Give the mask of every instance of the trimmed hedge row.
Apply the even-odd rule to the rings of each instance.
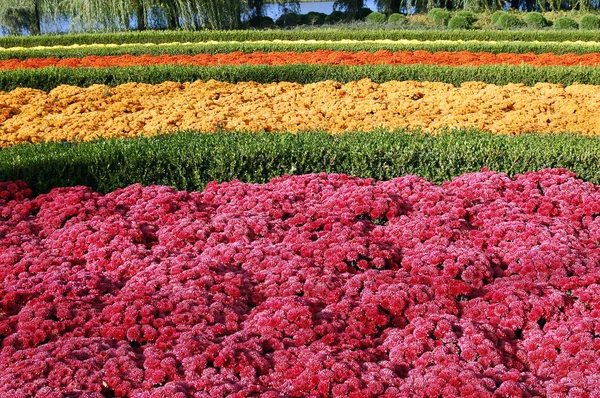
[[[157,55],[165,54],[176,55],[193,55],[203,53],[211,54],[239,52],[249,53],[262,51],[267,52],[283,51],[304,52],[321,50],[348,51],[358,52],[362,51],[375,52],[380,50],[399,51],[412,51],[423,50],[431,52],[447,51],[452,52],[461,51],[497,53],[527,53],[531,52],[537,54],[546,53],[565,54],[569,53],[584,54],[600,52],[600,43],[590,45],[556,42],[552,43],[514,42],[455,42],[385,43],[261,43],[238,43],[234,44],[225,42],[221,44],[186,44],[151,46],[143,45],[128,45],[120,47],[56,48],[19,50],[15,51],[0,51],[0,60],[13,59],[44,58],[48,57],[61,58],[81,58],[86,56],[135,55],[142,55],[146,54]]]
[[[478,171],[483,167],[512,174],[552,167],[563,167],[575,172],[579,177],[596,184],[600,184],[600,138],[570,134],[548,135],[527,134],[516,136],[494,135],[473,130],[458,130],[437,135],[430,135],[417,132],[376,130],[372,132],[333,135],[326,132],[284,133],[231,133],[195,134],[190,132],[132,139],[117,139],[83,143],[52,143],[19,145],[0,150],[0,181],[21,179],[27,181],[37,193],[46,192],[55,187],[85,185],[104,192],[136,183],[169,185],[188,190],[201,190],[210,180],[225,181],[237,179],[249,182],[263,183],[279,175],[326,172],[347,174],[384,180],[407,174],[415,174],[440,183],[463,173]]]
[[[33,88],[48,91],[64,84],[87,87],[93,84],[105,84],[111,86],[132,82],[155,84],[167,81],[184,82],[215,80],[234,83],[245,81],[255,81],[261,83],[268,83],[284,81],[305,84],[321,81],[332,80],[342,83],[368,78],[376,82],[396,81],[430,81],[450,83],[456,85],[469,81],[478,81],[500,85],[512,83],[521,83],[532,86],[541,82],[569,85],[577,83],[600,85],[600,67],[537,67],[525,65],[515,66],[498,65],[457,67],[428,65],[405,65],[333,66],[300,64],[275,66],[263,65],[219,66],[204,67],[173,65],[97,68],[61,68],[19,69],[0,72],[0,91],[9,91],[19,87]]]
[[[385,29],[378,30],[366,29],[359,30],[339,29],[305,29],[301,30],[248,30],[226,31],[161,31],[79,34],[30,36],[14,36],[0,37],[0,47],[25,47],[58,45],[116,43],[145,43],[194,42],[214,40],[219,41],[245,41],[268,40],[335,40],[348,39],[363,40],[388,39],[395,40],[404,39],[427,40],[482,40],[537,41],[600,41],[600,35],[593,31],[549,31],[545,30],[517,31],[507,31],[485,30],[478,31],[452,30],[407,30]]]

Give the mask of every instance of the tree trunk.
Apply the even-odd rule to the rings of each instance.
[[[391,1],[390,14],[396,13],[400,13],[400,7],[401,3],[400,0],[393,0]]]
[[[177,9],[177,5],[178,4],[174,3],[169,7],[168,11],[169,15],[168,14],[168,19],[169,29],[176,29],[180,28],[179,15],[179,10]]]
[[[510,8],[514,10],[518,10],[520,5],[520,0],[510,0]]]
[[[146,30],[147,25],[146,22],[146,18],[144,6],[141,0],[136,0],[134,4],[135,4],[135,8],[138,31],[139,30],[141,31]]]
[[[34,16],[35,20],[33,26],[30,28],[32,28],[32,32],[31,33],[35,35],[40,35],[41,33],[41,18],[40,5],[38,0],[34,0],[33,2],[34,12]]]

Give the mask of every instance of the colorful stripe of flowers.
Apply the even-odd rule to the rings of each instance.
[[[598,324],[600,265],[600,187],[576,179],[573,174],[559,169],[514,176],[491,172],[467,174],[439,186],[413,175],[384,182],[325,174],[278,178],[267,184],[212,183],[202,192],[177,192],[171,187],[134,185],[103,195],[85,187],[61,188],[33,198],[24,183],[0,183],[2,245],[0,275],[0,332],[3,347],[0,359],[0,396],[33,396],[40,392],[60,391],[60,395],[192,397],[296,396],[325,397],[526,397],[591,396],[600,389],[600,328]]]
[[[99,48],[109,48],[122,47],[120,48],[145,46],[148,47],[166,47],[175,45],[190,46],[236,44],[328,44],[351,44],[355,43],[368,44],[421,44],[425,45],[432,44],[488,44],[493,45],[520,44],[524,43],[523,41],[473,40],[427,40],[405,39],[395,40],[387,39],[365,40],[342,39],[338,40],[276,40],[235,41],[237,40],[218,41],[212,40],[197,42],[176,42],[154,43],[124,43],[120,44],[110,43],[77,44],[65,45],[42,46],[20,47],[0,47],[0,51],[23,51],[53,49]],[[524,42],[533,44],[565,45],[600,46],[599,41],[538,41],[537,40]]]
[[[213,81],[188,83],[167,82],[156,85],[132,83],[113,88],[101,85],[84,88],[63,85],[48,93],[32,89],[17,89],[7,93],[0,93],[0,141],[3,146],[26,142],[55,141],[84,141],[99,137],[125,137],[184,129],[211,132],[221,130],[281,131],[324,130],[334,133],[353,131],[370,131],[377,127],[419,129],[432,133],[447,128],[475,128],[501,134],[573,132],[595,135],[600,134],[600,86],[539,84],[532,87],[516,84],[501,86],[471,81],[458,87],[443,83],[395,81],[379,84],[366,79],[344,85],[331,81],[303,85],[294,83],[261,84],[252,82],[232,84]]]
[[[37,58],[0,60],[0,70],[27,69],[49,67],[90,67],[94,68],[163,65],[184,65],[203,66],[260,64],[273,65],[299,64],[334,65],[375,65],[379,64],[402,65],[423,64],[451,66],[514,65],[528,64],[534,66],[600,66],[600,53],[594,53],[578,55],[574,54],[557,55],[552,53],[538,54],[529,53],[525,54],[473,52],[466,51],[454,52],[403,51],[393,52],[382,50],[373,53],[365,51],[358,52],[344,51],[318,50],[307,52],[259,52],[247,53],[239,52],[215,54],[181,55],[150,55],[88,56],[81,58]]]

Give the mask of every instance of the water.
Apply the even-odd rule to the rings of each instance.
[[[300,3],[300,13],[305,14],[309,12],[319,12],[329,14],[333,11],[333,1],[328,1],[324,2],[304,2]],[[58,27],[52,24],[42,22],[42,32],[55,32],[64,33],[68,32],[69,27],[69,23],[68,19],[59,21]],[[264,15],[270,17],[274,20],[276,20],[284,13],[281,6],[274,4],[266,4],[264,11]],[[375,10],[377,9],[376,0],[365,0],[365,7]],[[0,36],[7,34],[0,27]]]

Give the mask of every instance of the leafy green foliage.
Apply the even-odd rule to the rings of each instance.
[[[553,27],[556,29],[575,30],[579,28],[579,26],[577,22],[570,18],[563,17],[555,20],[554,23]]]
[[[427,17],[437,25],[440,26],[447,26],[450,18],[450,12],[444,9],[438,8],[433,8],[427,13]]]
[[[508,14],[504,11],[502,11],[498,10],[500,11],[496,11],[490,16],[492,24],[497,25],[499,19],[501,15]]]
[[[301,30],[247,30],[225,31],[161,31],[129,32],[94,34],[75,34],[32,36],[23,37],[13,36],[0,37],[0,47],[25,47],[82,44],[101,44],[195,42],[220,41],[299,40],[340,40],[344,39],[359,40],[370,40],[385,39],[396,40],[403,39],[422,40],[453,40],[528,41],[591,41],[600,42],[600,36],[596,32],[584,31],[559,31],[547,30],[506,32],[493,30],[477,30],[469,31],[447,30],[407,30],[389,29],[385,30],[365,29],[305,29]]]
[[[528,12],[523,18],[524,22],[526,23],[527,27],[535,29],[540,29],[545,27],[549,25],[549,23],[546,19],[541,13],[537,12]]]
[[[467,18],[463,16],[457,15],[456,15],[449,20],[448,24],[448,28],[451,29],[471,29],[472,27],[472,22]]]
[[[575,172],[579,177],[596,184],[600,183],[600,138],[570,134],[543,135],[527,134],[516,136],[494,135],[480,131],[462,130],[443,133],[435,136],[417,132],[376,130],[368,133],[330,134],[325,132],[285,133],[231,133],[197,134],[189,132],[144,138],[107,140],[88,143],[53,143],[21,145],[0,150],[0,180],[26,180],[36,192],[46,192],[54,187],[84,185],[106,192],[135,183],[172,185],[180,189],[199,190],[212,180],[225,181],[237,178],[243,181],[261,183],[281,175],[325,172],[342,173],[385,180],[408,174],[416,174],[438,183],[464,173],[478,171],[483,167],[512,174],[552,167],[563,167]]]
[[[85,87],[95,84],[104,84],[113,86],[130,82],[157,84],[166,81],[186,82],[211,79],[234,83],[242,81],[254,81],[262,83],[285,81],[306,84],[320,81],[333,80],[343,83],[369,78],[376,82],[384,82],[394,80],[436,81],[459,85],[468,81],[478,81],[502,85],[512,83],[522,83],[528,85],[544,82],[568,85],[578,82],[582,84],[600,84],[600,67],[582,67],[578,66],[566,67],[541,67],[524,65],[516,66],[498,65],[457,67],[429,65],[379,65],[357,66],[331,66],[299,64],[277,66],[257,65],[200,67],[177,65],[164,65],[145,67],[77,68],[61,68],[23,69],[0,72],[0,90],[8,91],[18,87],[29,87],[48,91],[62,84],[66,84]]]
[[[519,28],[524,26],[524,22],[516,15],[511,13],[504,13],[500,14],[496,20],[495,25],[502,29],[508,30],[511,29]]]
[[[366,16],[365,20],[367,23],[377,25],[386,23],[387,18],[385,14],[378,12],[373,12]]]
[[[404,25],[408,24],[408,19],[405,15],[397,13],[394,13],[389,16],[388,20],[388,24],[395,25]]]
[[[596,30],[600,29],[600,20],[597,16],[589,14],[585,14],[580,20],[579,24],[579,28],[583,30]]]
[[[474,13],[473,13],[469,11],[460,11],[456,13],[455,16],[460,16],[466,18],[470,24],[474,24],[477,20],[477,18]]]

